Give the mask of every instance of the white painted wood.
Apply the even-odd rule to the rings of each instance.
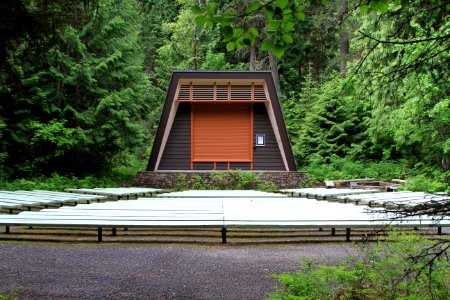
[[[438,222],[431,217],[425,216],[410,218],[400,221],[393,221],[382,219],[394,215],[386,215],[383,209],[374,209],[363,206],[334,202],[320,201],[313,199],[285,197],[266,197],[266,193],[259,197],[254,196],[237,198],[236,193],[228,192],[223,192],[222,197],[216,197],[217,193],[209,193],[210,197],[186,198],[145,198],[134,200],[125,200],[88,204],[81,204],[74,207],[64,207],[56,209],[47,209],[37,212],[23,212],[17,215],[0,215],[0,224],[5,226],[22,225],[90,227],[197,227],[223,227],[244,226],[281,227],[285,226],[300,227],[358,227],[365,228],[391,225],[400,226],[450,226],[450,218],[446,217]],[[225,197],[225,195],[235,195],[235,197]]]
[[[175,197],[180,198],[195,198],[210,197],[208,198],[216,197],[221,198],[236,197],[240,198],[249,197],[268,197],[272,198],[277,197],[283,198],[288,196],[282,194],[266,192],[250,190],[190,190],[188,191],[175,192],[169,193],[165,193],[157,195],[157,197],[167,198],[171,198]]]
[[[348,189],[326,188],[305,188],[301,189],[284,189],[280,191],[287,194],[292,196],[301,197],[309,197],[320,198],[335,197],[344,195],[348,195],[371,194],[380,192],[378,189]]]
[[[145,188],[133,187],[128,188],[97,188],[89,189],[85,188],[75,189],[67,189],[65,190],[72,193],[91,194],[95,195],[118,196],[124,196],[139,195],[159,193],[163,191],[163,189]]]

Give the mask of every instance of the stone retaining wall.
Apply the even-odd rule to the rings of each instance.
[[[238,171],[233,171],[229,172],[225,171],[163,171],[152,172],[148,171],[139,173],[135,178],[133,184],[135,186],[159,188],[164,188],[169,189],[177,186],[185,186],[192,189],[197,184],[202,183],[225,189],[227,185],[233,185],[233,181],[239,180],[239,178],[253,178],[245,174],[252,173],[256,175],[257,181],[252,184],[256,186],[258,183],[271,182],[281,189],[288,188],[298,188],[304,186],[307,180],[307,172],[293,172],[271,171],[256,171],[252,172]],[[253,188],[250,181],[248,188]]]

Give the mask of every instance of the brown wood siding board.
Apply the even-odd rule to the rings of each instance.
[[[228,170],[228,163],[224,162],[220,162],[216,163],[216,170]]]
[[[234,162],[230,163],[230,169],[233,170],[251,170],[251,164],[249,163],[241,163]]]
[[[285,170],[285,168],[276,138],[274,133],[264,104],[256,103],[254,105],[254,137],[258,134],[265,134],[265,146],[261,147],[254,147],[253,158],[253,170]]]
[[[280,131],[280,136],[284,149],[289,171],[296,171],[294,156],[293,158],[292,150],[282,114],[280,103],[277,96],[272,76],[270,71],[174,71],[171,78],[164,107],[163,107],[159,124],[147,168],[148,171],[154,171],[165,131],[167,126],[168,118],[174,98],[179,80],[182,79],[186,80],[205,79],[211,79],[220,80],[227,79],[231,80],[235,79],[256,80],[262,79],[266,82],[277,125]],[[259,88],[255,85],[255,95],[262,95]],[[217,85],[217,99],[219,100],[220,87],[220,85]]]
[[[190,103],[180,103],[176,115],[175,119],[160,162],[159,170],[186,170],[190,169]]]
[[[283,115],[276,91],[272,76],[268,76],[270,77],[265,81],[268,87],[269,95],[274,113],[282,144],[283,144],[284,152],[286,158],[288,170],[286,171],[296,171],[296,165],[291,146],[289,138],[285,124]]]
[[[164,105],[162,109],[157,131],[155,137],[150,156],[149,161],[147,165],[147,171],[156,171],[156,165],[163,138],[165,132],[168,124],[168,119],[175,95],[178,81],[178,76],[172,73],[172,77],[170,81],[168,90]]]
[[[194,170],[213,170],[214,168],[214,163],[206,162],[194,162]]]

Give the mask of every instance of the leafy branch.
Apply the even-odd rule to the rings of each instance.
[[[204,11],[198,6],[193,6],[192,11],[196,17],[196,24],[200,26],[204,25],[212,27],[216,25],[220,25],[221,35],[228,51],[232,51],[236,49],[253,47],[258,37],[263,35],[264,39],[260,47],[262,51],[271,51],[278,59],[282,56],[288,44],[292,44],[294,40],[291,34],[295,26],[294,21],[296,19],[304,21],[306,17],[304,11],[306,5],[299,5],[297,1],[281,0],[274,0],[266,1],[262,0],[253,2],[245,11],[242,15],[234,12],[226,12],[219,15],[216,5],[209,3]],[[245,28],[236,23],[241,20],[254,15],[264,15],[267,23],[261,33],[254,27]]]
[[[450,34],[442,36],[439,36],[421,39],[415,40],[398,41],[390,40],[384,40],[378,39],[365,33],[361,31],[357,32],[367,38],[375,41],[382,44],[394,44],[403,45],[414,44],[439,40],[447,40],[450,38]]]

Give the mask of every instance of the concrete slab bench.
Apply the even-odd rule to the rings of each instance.
[[[319,200],[337,200],[338,196],[347,195],[353,195],[372,194],[380,192],[378,189],[339,189],[331,188],[333,189],[321,188],[305,188],[301,189],[284,189],[280,191],[294,197],[300,197],[311,198]]]
[[[110,198],[115,200],[126,199],[131,199],[141,197],[152,197],[158,194],[163,192],[163,189],[146,188],[132,187],[126,188],[99,188],[87,189],[88,188],[73,189],[71,188],[64,190],[71,193],[84,194],[99,195],[106,196]]]

